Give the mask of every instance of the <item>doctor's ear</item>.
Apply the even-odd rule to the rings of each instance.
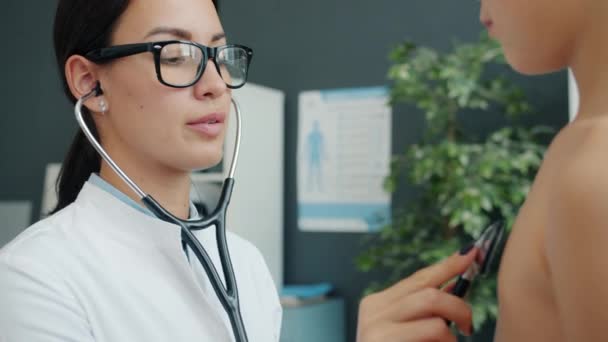
[[[73,55],[66,61],[65,68],[65,75],[68,86],[73,97],[77,100],[88,94],[95,89],[97,89],[97,96],[91,98],[84,103],[84,106],[94,113],[104,113],[108,111],[109,106],[103,94],[99,80],[98,81],[99,67],[95,64],[84,57],[79,55]]]

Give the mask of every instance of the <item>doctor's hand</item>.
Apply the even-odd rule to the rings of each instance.
[[[440,290],[441,286],[456,276],[464,272],[473,261],[478,249],[474,248],[464,255],[456,254],[436,264],[420,270],[383,291],[367,296],[360,302],[357,335],[357,342],[389,342],[458,341],[447,326],[446,320],[453,321],[461,331],[468,335],[472,333],[472,311],[465,301],[449,293],[450,286]]]

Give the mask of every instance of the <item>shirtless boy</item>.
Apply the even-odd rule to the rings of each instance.
[[[605,249],[608,245],[608,46],[608,0],[481,0],[481,20],[488,29],[491,36],[500,41],[509,64],[522,74],[543,74],[570,67],[575,75],[580,90],[580,106],[576,119],[559,133],[550,146],[530,192],[517,218],[503,256],[499,278],[499,317],[495,338],[495,342],[561,342],[585,342],[608,341],[608,257]]]

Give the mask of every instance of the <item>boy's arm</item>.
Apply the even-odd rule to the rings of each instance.
[[[549,207],[550,224],[546,231],[546,253],[550,270],[552,287],[565,340],[573,342],[584,341],[600,341],[608,339],[608,167],[604,166],[602,153],[594,156],[577,156],[566,170],[560,171],[559,182],[554,186],[555,191]]]

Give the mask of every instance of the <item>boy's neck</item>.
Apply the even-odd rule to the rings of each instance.
[[[592,117],[608,115],[608,45],[604,43],[605,39],[608,34],[608,29],[603,28],[604,25],[594,31],[590,30],[581,35],[580,41],[577,44],[576,52],[571,62],[571,68],[575,77],[579,92],[579,107],[577,117],[582,119]]]

